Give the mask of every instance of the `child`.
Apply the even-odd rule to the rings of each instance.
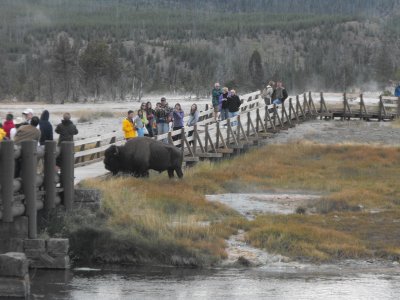
[[[143,111],[140,109],[139,109],[135,118],[134,119],[134,124],[136,128],[138,136],[141,137],[143,137],[145,132],[144,131],[144,124],[142,119],[143,117]]]

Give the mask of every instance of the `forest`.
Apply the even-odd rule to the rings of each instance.
[[[237,89],[240,94],[262,88],[268,80],[282,80],[290,93],[307,91],[383,91],[391,80],[400,81],[400,6],[399,0],[201,0],[2,0],[0,6],[0,101],[36,101],[59,103],[89,99],[104,100],[140,100],[144,94],[177,93],[203,97],[208,95],[214,82],[219,81],[222,85]]]

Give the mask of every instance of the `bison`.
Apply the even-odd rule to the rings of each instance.
[[[167,170],[170,178],[174,177],[174,170],[179,178],[183,178],[182,165],[182,161],[183,157],[181,151],[172,145],[170,145],[145,137],[138,137],[128,141],[122,146],[111,145],[105,152],[104,164],[106,169],[110,171],[115,175],[120,171],[132,173],[135,177],[141,177],[148,176],[148,170],[151,169],[161,172]]]

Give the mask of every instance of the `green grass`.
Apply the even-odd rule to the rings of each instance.
[[[393,147],[379,147],[359,145],[338,145],[328,146],[300,143],[284,145],[272,145],[252,151],[235,159],[216,164],[202,162],[192,169],[187,169],[183,180],[168,180],[166,174],[153,174],[149,179],[121,178],[86,181],[85,186],[100,188],[104,196],[103,206],[104,222],[100,227],[78,222],[79,226],[69,230],[73,251],[88,260],[97,262],[140,263],[151,262],[182,265],[212,265],[226,257],[224,240],[240,228],[246,230],[247,241],[253,245],[272,252],[286,255],[298,260],[317,261],[329,261],[347,258],[383,258],[399,260],[400,251],[400,236],[397,222],[400,218],[400,188],[397,183],[400,173],[400,149]],[[295,214],[286,216],[260,215],[253,221],[247,221],[223,205],[206,201],[204,194],[232,192],[257,192],[270,191],[275,189],[322,193],[324,198],[304,210],[316,212],[312,214]],[[81,241],[94,236],[88,243],[94,247],[86,246],[82,248]],[[93,248],[99,251],[89,252],[83,250]],[[93,232],[87,235],[86,230]]]

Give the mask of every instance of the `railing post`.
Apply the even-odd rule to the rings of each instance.
[[[4,141],[0,143],[0,160],[1,170],[0,174],[1,196],[3,208],[3,213],[2,222],[13,222],[12,206],[13,202],[14,182],[15,158],[14,160],[14,141]]]
[[[323,92],[320,92],[320,112],[319,110],[320,116],[320,120],[322,120],[323,106]]]
[[[45,141],[45,146],[44,169],[44,180],[45,198],[44,209],[49,212],[51,209],[55,208],[56,188],[56,159],[57,145],[56,141]]]
[[[180,144],[181,148],[182,155],[183,157],[185,142],[185,129],[186,128],[182,127],[181,132],[181,146]]]
[[[246,133],[249,138],[250,134],[250,128],[251,124],[250,126],[251,119],[250,112],[247,112],[247,126]]]
[[[196,154],[197,143],[198,133],[197,128],[197,124],[195,124],[193,130],[193,139],[192,144],[193,154]]]
[[[363,98],[363,94],[360,94],[360,119],[363,119],[363,107],[364,103]]]
[[[61,182],[63,189],[63,203],[66,210],[71,210],[74,198],[74,142],[62,142],[61,145]]]
[[[220,132],[220,124],[218,121],[216,124],[216,137],[215,148],[217,149],[219,148]]]
[[[397,100],[397,118],[400,118],[400,97],[398,97]]]
[[[206,124],[205,127],[205,145],[204,143],[205,152],[208,152],[208,134],[209,136],[208,124]]]
[[[25,199],[26,207],[26,213],[28,217],[28,234],[29,238],[34,239],[37,237],[37,223],[36,192],[36,181],[37,159],[37,141],[31,140],[21,141],[22,153],[22,161],[21,165],[22,179],[22,187]]]

